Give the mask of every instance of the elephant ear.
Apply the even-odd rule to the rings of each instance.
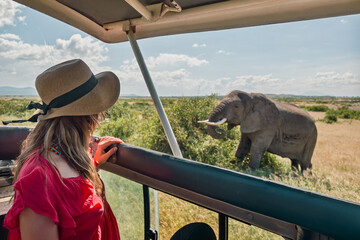
[[[252,94],[251,105],[248,112],[245,117],[240,126],[241,132],[246,133],[250,133],[255,132],[260,130],[269,129],[273,128],[276,129],[279,121],[279,111],[274,102],[265,96],[261,94]]]

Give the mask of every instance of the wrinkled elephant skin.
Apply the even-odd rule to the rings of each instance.
[[[292,104],[278,102],[271,99],[262,94],[250,93],[234,90],[224,97],[221,101],[218,106],[213,109],[208,120],[202,122],[208,124],[208,131],[211,136],[215,138],[221,138],[225,136],[224,132],[219,132],[218,126],[212,126],[223,119],[227,121],[229,130],[240,124],[241,138],[237,150],[235,154],[240,164],[244,157],[250,153],[250,168],[254,170],[259,168],[261,159],[265,151],[284,157],[290,158],[294,168],[298,169],[299,164],[302,171],[312,167],[311,160],[317,138],[317,131],[315,123],[309,114],[305,111]]]

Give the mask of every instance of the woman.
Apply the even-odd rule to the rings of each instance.
[[[16,181],[14,185],[15,192],[13,205],[7,214],[3,225],[9,229],[9,239],[38,239],[120,239],[116,220],[106,200],[104,193],[104,187],[97,173],[97,167],[106,161],[113,154],[118,150],[113,146],[109,151],[105,151],[110,145],[123,142],[119,139],[105,137],[100,140],[93,159],[90,153],[89,145],[92,134],[103,118],[103,112],[114,104],[118,98],[120,89],[120,84],[116,75],[111,72],[103,72],[94,76],[88,66],[82,60],[71,60],[51,67],[37,77],[35,85],[43,104],[31,102],[28,108],[40,109],[27,121],[38,121],[36,126],[24,142],[21,153],[17,159],[15,174]]]

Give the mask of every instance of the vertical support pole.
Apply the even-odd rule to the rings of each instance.
[[[179,147],[176,139],[167,117],[162,104],[159,98],[149,72],[147,68],[139,47],[131,29],[127,33],[128,38],[140,68],[146,83],[151,96],[155,105],[167,138],[174,156],[182,158],[182,154]]]
[[[225,215],[221,213],[220,212],[218,217],[219,225],[219,240],[228,240],[228,216]]]
[[[153,189],[154,203],[154,209],[155,225],[155,229],[159,234],[160,232],[160,225],[159,220],[160,222],[159,215],[159,202],[158,191],[157,191]]]
[[[167,117],[162,104],[159,98],[149,72],[147,68],[139,47],[131,29],[126,33],[136,58],[149,91],[156,108],[168,141],[171,149],[174,156],[182,158],[182,154],[179,147],[174,134]],[[150,205],[149,200],[149,192],[148,187],[144,186],[143,192],[144,196],[144,208],[146,216],[144,216],[145,220],[145,240],[149,239],[149,235],[148,237],[146,232],[150,230],[150,223],[148,224],[146,223],[146,219],[150,219],[150,209],[147,213],[146,207],[147,208],[146,204]],[[155,213],[155,223],[156,229],[159,233],[159,215],[158,194],[154,189]],[[150,208],[148,205],[148,210]],[[158,237],[156,235],[155,239]]]
[[[152,227],[150,225],[151,219],[150,211],[151,213],[150,206],[150,200],[149,187],[145,185],[143,185],[143,192],[144,210],[144,240],[157,240],[158,238],[158,232],[150,228]]]
[[[148,232],[150,228],[150,203],[149,194],[149,190],[148,186],[144,185],[143,186],[143,193],[144,211],[144,238],[145,240],[149,240],[150,238],[148,234]]]

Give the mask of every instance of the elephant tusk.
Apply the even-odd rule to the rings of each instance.
[[[198,123],[204,123],[208,125],[215,126],[216,126],[220,125],[226,122],[227,120],[227,118],[223,118],[223,119],[217,122],[209,122],[209,120],[198,121]]]
[[[201,121],[196,121],[199,123],[204,123],[206,124],[210,121],[208,120],[203,120]]]

